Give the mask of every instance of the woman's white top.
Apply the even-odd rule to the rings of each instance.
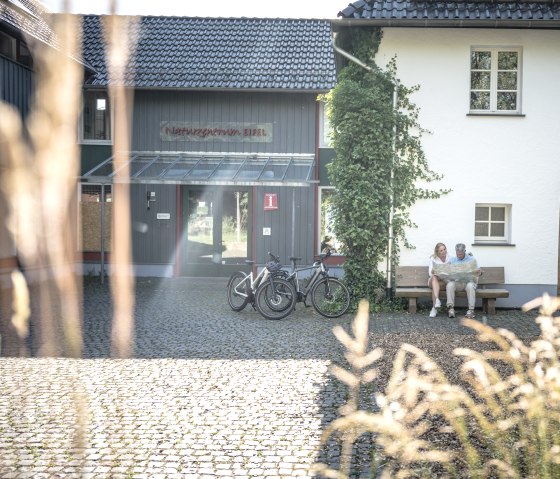
[[[449,263],[451,259],[450,255],[448,253],[443,261],[439,256],[435,255],[430,256],[429,261],[429,271],[428,269],[429,275],[429,279],[430,281],[433,275],[432,272],[434,263],[435,264],[442,264]]]

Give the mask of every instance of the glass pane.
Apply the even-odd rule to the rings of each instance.
[[[488,70],[491,68],[491,51],[473,51],[471,54],[471,70],[479,70],[481,69]]]
[[[491,226],[491,232],[490,236],[495,237],[504,237],[505,233],[505,224],[503,223],[492,223]]]
[[[213,259],[213,214],[214,192],[207,190],[188,191],[188,224],[187,259],[189,263],[210,263]]]
[[[490,110],[490,92],[479,92],[471,91],[471,97],[470,106],[471,110]]]
[[[110,108],[106,92],[84,92],[82,116],[83,126],[83,139],[88,140],[110,140]]]
[[[102,212],[104,215],[104,241],[103,248],[105,252],[110,252],[111,248],[111,230],[112,222],[111,185],[82,185],[80,201],[80,216],[81,226],[80,230],[81,244],[81,251],[86,252],[101,252],[101,230]],[[104,190],[106,203],[103,212],[101,203],[103,194]]]
[[[517,72],[498,72],[498,90],[517,90]]]
[[[477,223],[479,222],[475,223],[475,236],[479,236],[488,237],[489,227],[488,223]]]
[[[517,70],[518,66],[518,52],[507,52],[503,51],[498,53],[498,70]]]
[[[505,208],[501,207],[493,207],[491,211],[491,220],[494,221],[505,221]]]
[[[476,90],[490,90],[490,72],[479,72],[473,71],[471,74],[471,89]]]
[[[517,92],[497,92],[497,110],[507,110],[512,111],[517,110]]]
[[[320,238],[321,242],[319,249],[320,253],[324,253],[330,250],[333,253],[340,253],[341,244],[337,239],[333,229],[334,218],[333,205],[333,198],[335,190],[333,189],[321,189],[321,234]]]
[[[247,258],[248,216],[249,193],[245,191],[225,191],[223,198],[222,237],[222,259],[228,264],[243,264]]]
[[[478,221],[488,221],[489,219],[489,207],[485,207],[477,206],[475,210],[475,220]]]

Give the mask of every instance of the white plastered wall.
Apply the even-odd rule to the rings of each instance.
[[[560,31],[402,28],[386,28],[376,60],[381,67],[396,54],[398,78],[407,86],[420,85],[420,90],[411,97],[420,108],[420,124],[431,132],[423,136],[423,145],[430,168],[445,175],[443,180],[430,186],[453,189],[451,193],[437,200],[423,200],[412,208],[412,219],[419,227],[408,231],[408,238],[417,249],[401,248],[401,265],[425,265],[437,241],[445,242],[452,253],[456,242],[464,242],[482,266],[506,266],[506,283],[514,285],[558,285],[560,196],[560,97],[557,93],[560,74]],[[491,46],[522,47],[522,116],[469,116],[470,50],[472,46]],[[478,246],[474,244],[474,216],[476,203],[512,204],[511,246]]]

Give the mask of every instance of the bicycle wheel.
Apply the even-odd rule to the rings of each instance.
[[[233,273],[228,282],[227,291],[227,297],[230,307],[235,311],[242,311],[249,302],[249,282],[246,274],[240,271]]]
[[[324,277],[315,284],[311,293],[311,299],[313,306],[317,312],[326,317],[331,318],[335,318],[344,314],[348,309],[350,305],[350,295],[346,286],[336,278],[330,277]]]
[[[290,283],[280,278],[273,277],[272,280],[268,279],[258,287],[256,294],[256,307],[260,314],[267,319],[278,320],[287,316],[294,310],[296,295],[294,289]]]

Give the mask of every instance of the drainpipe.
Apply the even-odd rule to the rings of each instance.
[[[385,294],[388,299],[392,296],[392,261],[391,261],[393,246],[393,228],[394,206],[394,198],[392,194],[390,198],[389,223],[387,253],[386,276],[387,276],[386,285],[386,290]],[[332,44],[335,51],[349,60],[368,71],[372,71],[372,68],[346,51],[336,45],[336,33],[333,33]],[[398,84],[394,82],[393,97],[393,111],[397,111],[398,89]],[[393,152],[396,152],[396,121],[393,127]],[[390,187],[392,192],[394,176],[393,168],[391,168],[390,175]]]

